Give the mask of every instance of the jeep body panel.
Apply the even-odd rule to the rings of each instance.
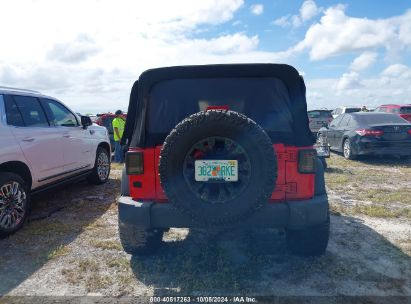
[[[315,174],[305,174],[299,173],[297,168],[298,152],[301,149],[311,149],[311,146],[298,148],[281,144],[273,144],[277,157],[278,173],[275,190],[274,190],[270,199],[272,203],[288,200],[301,200],[310,199],[313,195]],[[158,166],[160,154],[162,146],[157,146],[150,148],[132,148],[132,151],[139,151],[143,153],[144,169],[144,174],[138,175],[129,175],[129,181],[130,196],[134,198],[161,203],[167,202],[168,200],[160,184],[160,177],[158,171]]]

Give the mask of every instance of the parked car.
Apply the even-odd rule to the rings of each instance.
[[[321,129],[324,125],[328,125],[333,119],[333,117],[330,110],[310,110],[309,112],[308,110],[309,126],[310,130],[316,135],[320,128]]]
[[[294,253],[301,255],[322,255],[326,250],[329,234],[329,220],[328,201],[325,188],[323,167],[313,148],[314,139],[309,128],[306,109],[305,86],[302,78],[292,66],[278,64],[236,64],[228,65],[183,66],[153,69],[143,73],[131,90],[129,109],[123,140],[130,142],[121,184],[121,196],[118,203],[119,213],[119,232],[122,245],[125,251],[132,254],[151,254],[160,246],[164,231],[172,227],[203,228],[263,228],[272,227],[285,229],[288,248]]]
[[[319,132],[319,137],[325,137],[325,141],[329,143],[331,149],[339,152],[343,152],[345,158],[352,159],[359,155],[397,155],[407,157],[411,156],[411,123],[400,117],[394,114],[374,112],[361,112],[355,113],[343,114],[334,119],[327,128],[322,128]]]
[[[89,114],[87,114],[88,118],[89,116],[91,120],[93,123],[96,123],[98,118],[97,115]]]
[[[30,196],[58,185],[83,178],[94,184],[102,184],[108,180],[110,169],[110,147],[107,130],[98,126],[93,126],[89,117],[83,116],[79,117],[57,99],[33,91],[5,88],[0,88],[0,139],[2,143],[0,147],[0,238],[9,235],[22,227],[28,215],[30,208]]]
[[[102,114],[98,114],[95,123],[101,126],[103,126],[107,128],[110,140],[112,151],[113,153],[114,149],[114,132],[112,124],[113,119],[117,116],[116,115],[112,113],[106,113]],[[123,116],[126,120],[127,115],[125,114]]]
[[[409,105],[408,105],[389,104],[385,105],[382,105],[375,110],[375,112],[381,112],[392,113],[396,114],[410,122],[411,122],[411,104]]]
[[[361,107],[354,107],[345,106],[337,108],[336,109],[332,111],[332,115],[334,119],[335,118],[340,115],[346,113],[350,113],[359,112],[361,111]]]

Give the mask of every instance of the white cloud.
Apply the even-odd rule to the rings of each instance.
[[[305,0],[300,8],[299,13],[298,15],[289,15],[283,16],[273,21],[273,24],[283,27],[291,26],[295,28],[302,26],[304,23],[310,20],[322,12],[322,8],[318,7],[315,2],[316,1],[310,0]]]
[[[341,78],[315,79],[306,80],[308,108],[325,107],[332,109],[338,106],[345,105],[354,105],[358,106],[367,105],[367,107],[376,107],[385,103],[411,103],[411,86],[408,85],[411,81],[411,67],[400,64],[395,64],[389,66],[380,73],[371,77],[363,77],[355,72],[344,73]]]
[[[303,22],[307,21],[311,19],[317,15],[321,12],[321,8],[317,7],[316,3],[312,0],[307,0],[306,2],[305,0],[300,9],[300,15]]]
[[[252,14],[257,15],[257,16],[262,14],[264,10],[264,6],[261,4],[254,4],[256,5],[252,5],[250,8]]]
[[[68,42],[55,44],[53,48],[47,53],[47,58],[63,62],[70,63],[77,63],[82,62],[86,60],[90,57],[98,53],[100,50],[95,44],[95,42],[89,36],[85,35],[80,35],[72,41]]]
[[[283,16],[273,21],[273,24],[276,25],[283,27],[289,26],[291,24],[289,20],[290,16],[288,14],[287,16]]]
[[[360,55],[354,59],[350,66],[350,70],[359,72],[364,70],[368,68],[374,64],[377,58],[378,54],[375,52],[370,52],[366,51],[368,52],[364,52]]]
[[[297,53],[308,49],[311,60],[319,60],[349,52],[366,50],[378,48],[384,48],[389,52],[393,52],[405,50],[411,46],[411,39],[409,35],[411,32],[411,10],[401,16],[384,19],[376,19],[358,18],[350,17],[345,14],[345,6],[341,5],[337,5],[326,10],[319,23],[312,25],[306,33],[304,40],[297,44],[294,49]]]
[[[403,79],[410,79],[411,81],[411,70],[408,66],[401,64],[393,64],[386,68],[382,73],[383,76],[400,78]]]
[[[126,109],[131,85],[145,69],[162,66],[192,64],[249,62],[279,62],[289,55],[285,52],[277,53],[258,51],[259,39],[256,35],[250,36],[241,32],[216,35],[209,38],[198,38],[198,32],[226,22],[233,22],[235,13],[244,5],[244,0],[213,0],[195,1],[187,0],[165,1],[155,0],[147,2],[128,0],[121,3],[95,0],[86,1],[74,0],[70,1],[36,0],[20,2],[6,0],[0,2],[0,11],[7,12],[0,19],[0,35],[3,41],[8,41],[0,49],[0,84],[25,88],[36,89],[61,99],[76,110],[82,111],[113,110],[111,107]],[[16,23],[16,15],[20,21]]]
[[[343,91],[348,90],[353,90],[361,88],[362,86],[360,79],[360,75],[356,72],[351,72],[347,73],[344,73],[340,79],[338,81],[335,86],[336,89],[339,94]]]

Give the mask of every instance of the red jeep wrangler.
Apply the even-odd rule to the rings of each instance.
[[[181,66],[154,69],[144,72],[132,88],[125,133],[123,140],[129,144],[119,200],[119,232],[124,251],[133,254],[150,254],[161,245],[163,234],[169,227],[190,228],[214,228],[253,227],[285,229],[287,245],[291,252],[301,255],[319,255],[325,252],[329,236],[329,218],[328,201],[324,183],[324,171],[313,147],[314,139],[309,129],[304,80],[292,66],[277,64],[235,64],[230,65]]]

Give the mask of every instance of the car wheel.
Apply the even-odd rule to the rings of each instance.
[[[323,157],[321,157],[319,158],[323,166],[324,172],[327,168],[327,163],[325,158]]]
[[[119,220],[119,234],[121,243],[124,250],[128,254],[145,256],[143,255],[150,255],[154,253],[161,247],[164,231],[160,229],[154,229],[146,230],[130,224],[127,224]]]
[[[124,196],[129,196],[130,194],[129,185],[129,181],[128,177],[126,173],[126,169],[124,167],[122,170],[121,187],[121,195]]]
[[[330,221],[328,213],[327,221],[321,224],[315,226],[300,230],[286,230],[286,238],[287,246],[291,253],[296,255],[303,256],[319,256],[324,254],[326,250],[328,243],[330,231]]]
[[[351,141],[350,140],[349,138],[346,138],[343,143],[343,154],[346,159],[351,159],[349,160],[355,159],[355,155],[353,154]]]
[[[30,196],[28,187],[25,181],[20,176],[13,173],[0,173],[0,238],[3,238],[19,230],[24,224],[28,216],[30,208]]]
[[[110,156],[109,152],[105,149],[101,147],[98,147],[96,155],[95,164],[93,168],[92,173],[89,175],[88,180],[90,183],[98,185],[101,184],[105,183],[109,179],[110,171]]]
[[[277,161],[271,140],[262,128],[253,121],[245,116],[233,111],[211,110],[194,114],[179,123],[166,139],[160,154],[159,173],[162,186],[171,203],[179,210],[189,215],[193,220],[209,226],[227,226],[248,218],[253,213],[269,200],[275,185],[277,176]],[[224,179],[198,180],[195,175],[197,163],[205,160],[234,160],[238,165],[238,179],[230,181]],[[218,176],[218,167],[214,167],[212,176]]]

